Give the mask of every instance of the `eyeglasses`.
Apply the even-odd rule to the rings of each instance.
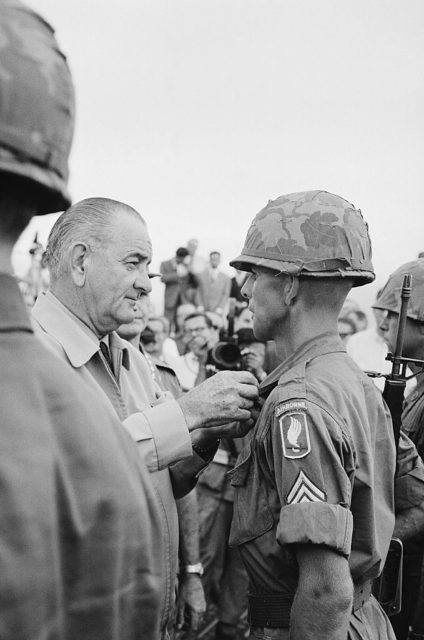
[[[204,326],[199,327],[185,328],[184,331],[186,333],[190,333],[194,334],[203,332],[203,331],[207,330],[208,327],[206,325]]]

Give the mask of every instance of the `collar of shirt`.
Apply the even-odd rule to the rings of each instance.
[[[32,313],[35,319],[45,331],[54,337],[62,346],[72,365],[77,368],[84,366],[99,349],[99,338],[78,318],[49,291],[39,295],[33,309]],[[122,365],[129,370],[129,357],[128,350],[124,343],[114,331],[108,337],[108,342],[113,362],[114,360],[114,350],[122,350]]]
[[[346,349],[338,336],[330,332],[326,332],[315,337],[305,342],[291,355],[279,365],[267,376],[259,386],[259,394],[266,397],[270,392],[278,383],[284,374],[295,366],[300,362],[307,362],[318,356],[334,352],[346,352]]]
[[[0,273],[0,289],[2,297],[2,302],[0,305],[0,332],[15,330],[31,332],[33,331],[28,313],[24,303],[16,280],[12,275],[5,273]]]

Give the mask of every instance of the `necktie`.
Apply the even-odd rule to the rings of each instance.
[[[115,372],[114,371],[110,352],[108,346],[104,343],[106,342],[101,341],[100,344],[100,349],[112,372],[113,373]]]

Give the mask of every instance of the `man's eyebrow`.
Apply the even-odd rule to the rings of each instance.
[[[151,261],[151,255],[147,253],[143,253],[139,251],[130,251],[132,252],[128,252],[124,257],[124,261],[130,258],[135,258],[141,261],[147,260],[149,265]]]

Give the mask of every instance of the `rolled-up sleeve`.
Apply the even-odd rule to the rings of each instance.
[[[306,502],[301,505],[287,505],[281,509],[277,533],[277,540],[281,545],[294,544],[311,544],[328,546],[338,553],[347,557],[350,555],[353,526],[353,516],[349,509],[340,505],[331,504],[323,502]]]
[[[137,443],[150,471],[160,470],[172,463],[192,455],[192,445],[190,436],[183,413],[177,401],[169,400],[142,411],[133,413],[122,422],[132,437]]]
[[[355,467],[354,453],[351,443],[341,427],[325,410],[311,402],[302,399],[287,403],[283,403],[276,408],[272,433],[272,454],[278,491],[280,495],[281,506],[276,534],[279,545],[306,544],[327,546],[342,555],[348,557],[351,551],[353,518],[350,508],[353,476]],[[300,408],[296,410],[285,410],[296,403]]]

